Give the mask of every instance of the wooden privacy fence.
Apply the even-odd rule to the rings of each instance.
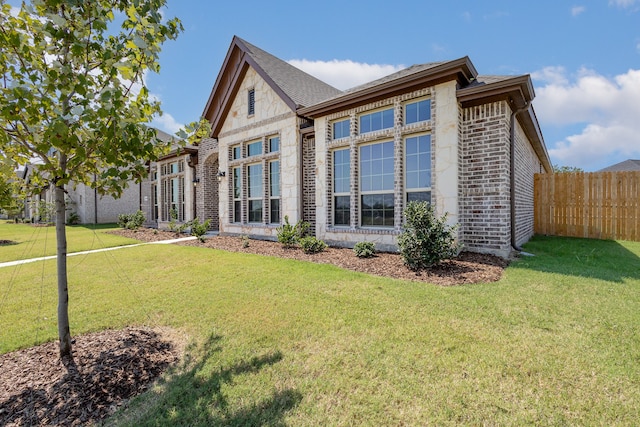
[[[640,171],[627,172],[564,173],[550,174],[536,174],[534,182],[534,232],[540,234],[605,239],[614,239],[640,241]]]

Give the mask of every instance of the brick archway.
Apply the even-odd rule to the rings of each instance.
[[[219,195],[218,191],[219,183],[217,177],[219,166],[218,153],[216,152],[209,155],[202,164],[200,176],[200,191],[198,192],[197,207],[198,217],[203,221],[210,219],[210,230],[219,230]]]

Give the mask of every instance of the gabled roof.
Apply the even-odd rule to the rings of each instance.
[[[227,113],[249,66],[254,69],[294,112],[299,108],[317,103],[323,100],[341,93],[341,91],[234,35],[234,37],[203,113],[204,117],[212,123],[212,136],[216,137],[222,125],[223,120]]]
[[[640,160],[628,159],[618,163],[604,168],[599,170],[598,172],[608,172],[631,171],[640,171]]]
[[[450,61],[428,63],[415,65],[368,83],[350,89],[338,95],[306,108],[299,109],[298,114],[313,118],[372,102],[429,85],[434,85],[445,81],[456,80],[459,85],[467,85],[476,77],[477,71],[467,56]]]

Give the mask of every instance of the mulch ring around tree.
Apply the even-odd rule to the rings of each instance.
[[[16,244],[18,243],[10,240],[0,240],[0,246],[6,246]]]
[[[183,342],[174,331],[162,328],[140,328],[131,327],[121,330],[108,330],[76,337],[73,346],[74,361],[63,363],[60,358],[58,342],[51,342],[39,346],[0,355],[0,426],[41,425],[79,426],[96,423],[113,413],[129,399],[147,390],[155,379],[171,365],[177,363],[182,356],[184,347]]]

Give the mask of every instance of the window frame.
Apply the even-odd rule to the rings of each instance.
[[[403,121],[404,125],[408,125],[416,123],[423,123],[431,120],[432,116],[432,111],[431,98],[420,98],[416,99],[413,99],[403,104]],[[410,122],[407,120],[408,116],[407,109],[410,106],[415,105],[419,107],[419,103],[420,104],[425,102],[429,103],[428,104],[428,117],[424,119],[420,120],[420,109],[417,110],[416,115],[416,120]]]
[[[268,153],[272,153],[279,152],[280,150],[280,136],[278,135],[274,135],[276,136],[271,136],[267,138],[267,143]],[[277,148],[273,149],[274,141],[277,145]]]
[[[247,223],[251,224],[262,223],[264,222],[263,218],[264,210],[264,166],[262,162],[248,164],[246,165],[247,185]],[[253,204],[259,202],[260,206],[260,214],[258,220],[252,216],[253,210]],[[252,174],[252,168],[256,168],[259,167],[259,171],[256,175]],[[252,179],[259,179],[259,185],[252,182]],[[257,190],[257,194],[253,194],[253,190]]]
[[[233,204],[232,217],[232,222],[237,224],[242,223],[242,180],[242,166],[237,166],[232,168],[231,172],[232,184],[232,189],[231,187]]]
[[[351,118],[349,117],[350,118],[336,120],[331,123],[331,136],[332,140],[337,140],[347,138],[351,137],[350,136]],[[336,136],[337,132],[336,131],[336,125],[344,125],[342,124],[346,123],[347,130],[347,134],[343,136],[343,132],[340,132],[340,136]]]
[[[393,129],[395,126],[395,107],[392,105],[387,107],[365,112],[358,116],[358,134],[363,135],[375,132],[389,129]],[[375,129],[372,128],[372,125],[369,130],[364,131],[363,120],[365,118],[372,117],[378,114],[381,114],[381,123],[382,127]],[[391,122],[390,126],[385,126],[384,121],[385,119],[384,114],[391,111]]]
[[[403,137],[403,147],[404,151],[403,166],[403,181],[404,197],[405,203],[408,203],[410,198],[410,194],[428,194],[427,201],[431,204],[432,180],[432,138],[430,133],[417,134],[407,135]],[[418,167],[415,171],[409,170],[408,145],[409,140],[415,138],[417,139],[426,137],[428,142],[428,151],[419,151],[419,146],[416,156],[424,155],[428,168],[421,168],[420,157],[418,157]],[[427,173],[429,186],[413,186],[409,187],[408,178],[408,173],[414,172],[418,174]],[[426,199],[420,198],[417,200],[424,200]]]
[[[280,159],[268,161],[268,177],[269,193],[268,197],[269,201],[269,224],[281,224],[281,185],[280,178],[281,174],[280,165]],[[274,201],[277,202],[277,214],[274,216]],[[274,173],[273,166],[277,164],[277,173]]]
[[[332,193],[332,219],[331,224],[336,227],[346,227],[350,226],[351,210],[350,203],[351,205],[351,185],[350,181],[351,177],[351,151],[350,147],[333,149],[331,153],[332,165],[332,181],[331,185]],[[336,173],[338,164],[336,157],[336,153],[346,153],[347,157],[347,161],[340,162],[341,167],[345,165],[348,167],[348,173],[346,177],[341,177],[341,180],[347,179],[347,191],[336,191],[337,185],[337,173]],[[338,223],[337,221],[338,205],[337,201],[338,197],[345,198],[343,197],[348,197],[349,206],[347,210],[347,218],[346,222]],[[344,212],[342,214],[344,217]]]
[[[395,219],[395,212],[396,208],[395,203],[395,144],[393,140],[383,140],[365,144],[358,145],[358,175],[359,180],[358,185],[359,202],[358,222],[361,228],[377,228],[388,229],[394,227]],[[364,201],[366,196],[368,198],[372,196],[382,196],[383,200],[391,196],[392,205],[391,214],[391,224],[384,224],[390,219],[383,213],[382,218],[383,224],[374,224],[372,219],[371,224],[365,224],[365,216]],[[363,160],[364,156],[362,150],[368,147],[372,147],[376,145],[380,145],[382,155],[378,161],[382,162],[382,169],[383,173],[379,174],[368,173],[364,173],[363,162],[367,161],[375,162],[377,159]],[[366,177],[373,177],[380,176],[383,189],[363,189]],[[392,166],[391,174],[384,172],[384,161],[391,158]],[[385,144],[390,144],[392,152],[391,157],[384,157]],[[391,184],[390,188],[385,188],[385,177],[391,176]],[[372,218],[375,209],[371,208]],[[383,206],[382,212],[387,211]],[[371,184],[376,184],[372,179]]]

